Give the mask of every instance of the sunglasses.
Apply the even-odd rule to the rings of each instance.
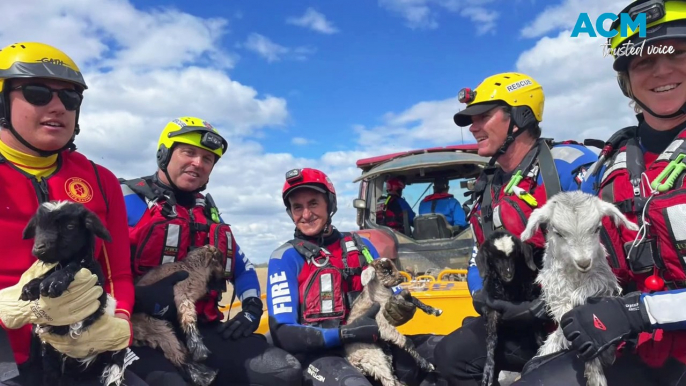
[[[21,90],[26,101],[35,106],[45,106],[51,101],[55,92],[67,110],[72,111],[78,109],[81,104],[83,97],[79,92],[73,89],[54,89],[42,84],[22,84],[24,85],[14,87],[10,90]]]

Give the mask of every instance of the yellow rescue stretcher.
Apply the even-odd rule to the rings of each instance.
[[[442,315],[437,316],[428,315],[418,309],[413,319],[397,329],[402,333],[406,335],[427,334],[446,335],[462,325],[463,319],[468,316],[477,316],[472,304],[472,299],[469,293],[466,281],[445,280],[451,275],[456,275],[462,277],[466,276],[467,270],[445,269],[436,276],[425,275],[414,277],[405,272],[400,273],[407,279],[401,286],[410,290],[413,296],[428,305],[443,310]],[[269,331],[266,298],[266,294],[262,294],[261,298],[264,305],[264,310],[257,333],[264,334]],[[230,306],[232,314],[242,309],[240,301],[236,301]],[[224,305],[219,308],[224,313],[229,312],[229,305]]]

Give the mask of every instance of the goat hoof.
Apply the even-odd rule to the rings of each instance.
[[[184,371],[193,384],[200,386],[209,386],[213,382],[219,372],[210,368],[202,364],[198,363],[188,363],[183,366]]]
[[[63,292],[67,289],[68,283],[56,279],[50,280],[52,279],[47,279],[41,283],[40,288],[40,294],[45,297],[55,298],[61,296]]]
[[[195,338],[189,337],[187,340],[187,347],[194,361],[199,362],[204,361],[208,357],[211,352],[203,343],[199,338]]]

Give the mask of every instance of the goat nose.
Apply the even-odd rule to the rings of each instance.
[[[591,263],[591,259],[581,259],[576,261],[578,266],[582,269],[586,269],[590,267]]]
[[[34,244],[33,249],[37,251],[46,249],[46,244],[44,243],[36,243],[38,244]]]

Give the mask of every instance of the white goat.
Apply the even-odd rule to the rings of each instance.
[[[554,319],[559,324],[561,317],[573,308],[586,302],[587,298],[597,296],[615,296],[621,294],[621,288],[607,261],[607,252],[600,241],[599,234],[603,217],[610,216],[617,226],[622,225],[631,230],[638,230],[637,226],[629,221],[614,205],[603,201],[595,196],[578,191],[558,193],[554,196],[541,208],[534,210],[521,236],[522,242],[532,237],[541,224],[547,224],[547,240],[543,268],[539,273],[536,280],[542,286],[542,297]],[[601,358],[607,366],[614,361],[614,348],[610,347],[601,356],[586,363],[585,374],[588,386],[606,386],[607,382],[603,372]],[[558,352],[570,346],[559,327],[550,335],[539,349],[537,355],[542,356]]]
[[[370,268],[365,269],[361,275],[361,281],[364,289],[353,303],[347,322],[349,324],[369,310],[374,302],[380,303],[381,308],[375,319],[379,327],[381,341],[388,342],[408,352],[415,360],[421,369],[429,372],[434,370],[434,366],[416,352],[411,341],[390,324],[384,315],[383,310],[384,306],[393,295],[392,288],[400,284],[403,280],[394,263],[386,258],[380,258],[370,262]],[[394,374],[391,355],[386,355],[380,345],[368,343],[351,343],[344,346],[346,359],[366,376],[371,376],[376,379],[384,386],[398,386],[402,384]],[[411,298],[411,302],[427,314],[438,316],[443,312],[424,304],[415,298]]]

